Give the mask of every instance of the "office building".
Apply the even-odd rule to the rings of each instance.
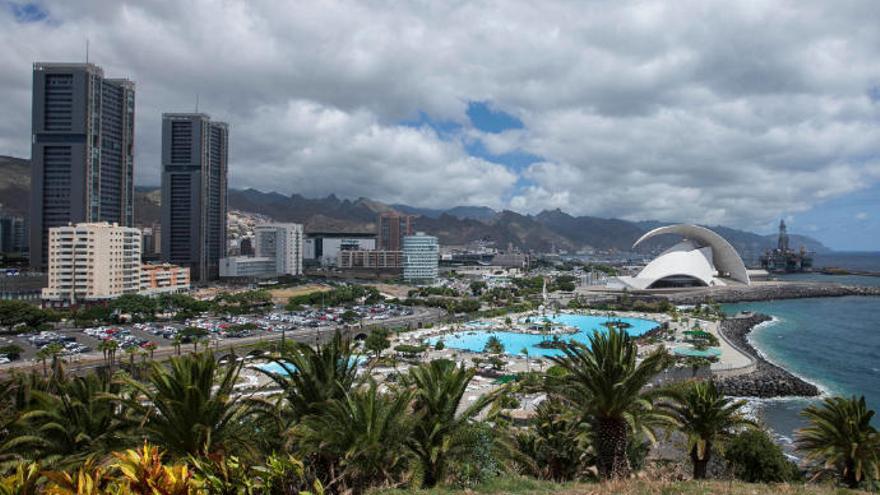
[[[303,226],[299,224],[288,223],[262,224],[254,227],[254,244],[255,256],[235,256],[225,257],[220,260],[219,275],[223,278],[268,278],[283,275],[301,275],[303,268]]]
[[[380,213],[378,219],[377,230],[378,250],[399,251],[402,249],[402,241],[405,236],[413,235],[414,231],[414,216],[401,214],[392,211]]]
[[[254,226],[254,247],[255,257],[274,258],[276,263],[275,274],[301,275],[303,270],[303,228],[302,224],[286,223],[266,224]]]
[[[175,293],[188,291],[190,287],[190,275],[189,268],[166,263],[162,264],[143,264],[141,268],[140,291],[141,295],[155,295],[167,293]]]
[[[403,237],[403,276],[405,281],[415,283],[432,283],[436,280],[438,273],[439,251],[438,238],[420,232],[414,235]]]
[[[83,223],[61,227],[54,227],[49,230],[48,251],[48,286],[42,291],[42,299],[49,305],[67,306],[109,300],[124,294],[137,294],[141,287],[141,232],[137,229],[104,222],[94,223]]]
[[[192,281],[202,283],[219,278],[219,262],[226,254],[227,180],[228,156],[228,128],[226,123],[212,121],[208,115],[198,113],[190,114],[170,114],[163,114],[162,137],[162,201],[161,221],[162,227],[162,259],[167,262],[189,267]]]
[[[142,250],[142,254],[145,259],[157,259],[161,253],[161,225],[157,223],[147,227],[141,228],[143,241]]]
[[[400,269],[403,265],[403,253],[400,251],[383,251],[349,250],[340,252],[336,264],[337,268],[344,269]]]
[[[222,278],[271,278],[278,275],[277,268],[276,257],[270,257],[234,256],[221,258],[219,265],[219,276]]]
[[[0,252],[7,253],[20,253],[27,250],[27,240],[25,220],[23,217],[11,215],[0,215]]]
[[[125,79],[105,79],[102,68],[92,64],[34,63],[33,69],[32,132],[32,167],[30,213],[30,258],[32,267],[41,271],[47,266],[48,232],[50,228],[76,223],[107,222],[129,227],[133,222],[133,176],[135,97],[134,83]]]
[[[352,250],[376,250],[376,236],[370,233],[342,232],[337,233],[313,232],[306,235],[304,246],[304,257],[305,261],[317,262],[324,266],[335,266],[340,252]]]

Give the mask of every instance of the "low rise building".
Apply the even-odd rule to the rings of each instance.
[[[314,232],[306,234],[304,244],[304,259],[308,262],[316,263],[326,266],[335,266],[340,252],[345,251],[370,251],[375,250],[377,246],[375,234],[351,232],[343,233],[325,233]]]
[[[438,273],[439,251],[438,238],[419,232],[414,235],[403,237],[403,277],[405,281],[413,283],[432,283],[437,279]]]
[[[403,251],[378,251],[356,250],[349,251],[340,251],[337,260],[336,267],[342,269],[400,269],[403,265]]]
[[[183,292],[190,289],[190,271],[188,267],[183,267],[167,263],[162,264],[143,264],[141,268],[141,286],[140,293],[143,295],[155,295],[159,294]]]
[[[303,228],[301,224],[286,223],[280,224],[263,224],[255,226],[253,244],[255,256],[233,256],[220,259],[220,277],[225,278],[269,278],[281,275],[301,275],[303,270]]]
[[[491,264],[497,266],[508,268],[513,268],[524,269],[528,268],[529,260],[528,255],[523,253],[508,252],[506,253],[500,253],[495,255],[492,260]]]
[[[15,269],[8,269],[4,271],[0,271],[0,300],[16,300],[30,302],[38,304],[41,302],[42,290],[47,284],[48,278],[45,273],[20,271]]]
[[[260,257],[237,256],[233,257],[220,258],[220,278],[269,278],[277,276],[276,265],[276,259],[273,257]]]
[[[42,290],[42,298],[46,304],[60,306],[72,305],[110,300],[124,294],[137,294],[141,287],[141,233],[138,229],[120,226],[116,223],[98,222],[49,228],[48,251],[48,286]]]

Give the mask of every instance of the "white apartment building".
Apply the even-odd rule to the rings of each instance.
[[[98,222],[49,228],[48,251],[48,286],[42,290],[42,298],[48,303],[54,305],[64,305],[113,299],[124,294],[137,294],[141,288],[141,232],[136,228],[122,227],[115,223]]]
[[[255,238],[254,253],[256,258],[273,258],[275,262],[275,274],[280,275],[284,274],[291,275],[301,275],[303,268],[303,225],[292,223],[259,224],[254,228]]]
[[[439,251],[438,238],[428,235],[418,231],[415,235],[403,237],[403,277],[406,282],[433,283],[438,275]]]

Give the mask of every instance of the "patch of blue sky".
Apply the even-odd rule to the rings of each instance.
[[[523,122],[514,116],[501,110],[493,109],[488,102],[473,101],[468,104],[467,115],[474,127],[481,131],[491,133],[500,133],[506,130],[524,128]]]
[[[832,249],[862,251],[880,251],[880,183],[876,183],[866,188],[846,194],[816,205],[808,211],[794,214],[795,223],[789,229],[794,232],[808,235],[819,240]]]
[[[16,22],[23,23],[32,23],[47,20],[48,16],[48,11],[35,2],[20,2],[6,1],[5,4],[9,12],[11,12]]]
[[[506,166],[512,170],[521,171],[534,163],[542,161],[542,157],[520,150],[515,150],[499,154],[494,154],[487,150],[482,141],[478,139],[474,139],[465,143],[465,150],[472,156],[478,157],[488,161],[501,164]]]

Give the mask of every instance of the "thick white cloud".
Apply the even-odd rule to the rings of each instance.
[[[198,93],[202,110],[231,123],[233,186],[313,195],[331,193],[432,206],[472,203],[532,212],[554,207],[581,214],[691,221],[753,227],[880,181],[880,28],[876,1],[752,1],[522,2],[507,0],[472,2],[270,2],[239,0],[150,1],[60,0],[39,2],[50,14],[47,22],[17,23],[9,9],[0,12],[0,105],[8,117],[0,120],[0,153],[28,155],[31,63],[36,60],[81,60],[86,37],[91,40],[91,57],[111,76],[129,76],[138,83],[137,178],[142,183],[158,183],[160,113],[190,110]],[[468,101],[484,101],[523,120],[523,129],[488,135],[469,127],[465,112]],[[477,138],[494,153],[522,150],[542,160],[524,169],[505,168],[467,155],[464,143]],[[466,126],[461,132],[441,137],[429,129],[400,126],[422,113]]]
[[[248,167],[232,168],[230,180],[237,185],[259,188],[269,187],[282,192],[297,192],[313,195],[337,194],[346,197],[354,197],[368,193],[373,197],[388,201],[436,207],[447,207],[452,204],[484,204],[501,208],[501,197],[516,182],[516,176],[505,167],[466,155],[459,142],[441,140],[433,129],[426,126],[420,128],[380,125],[369,111],[346,112],[307,101],[291,101],[284,107],[261,107],[256,110],[250,124],[240,129],[240,143],[246,148],[238,150],[238,155],[247,157]]]

